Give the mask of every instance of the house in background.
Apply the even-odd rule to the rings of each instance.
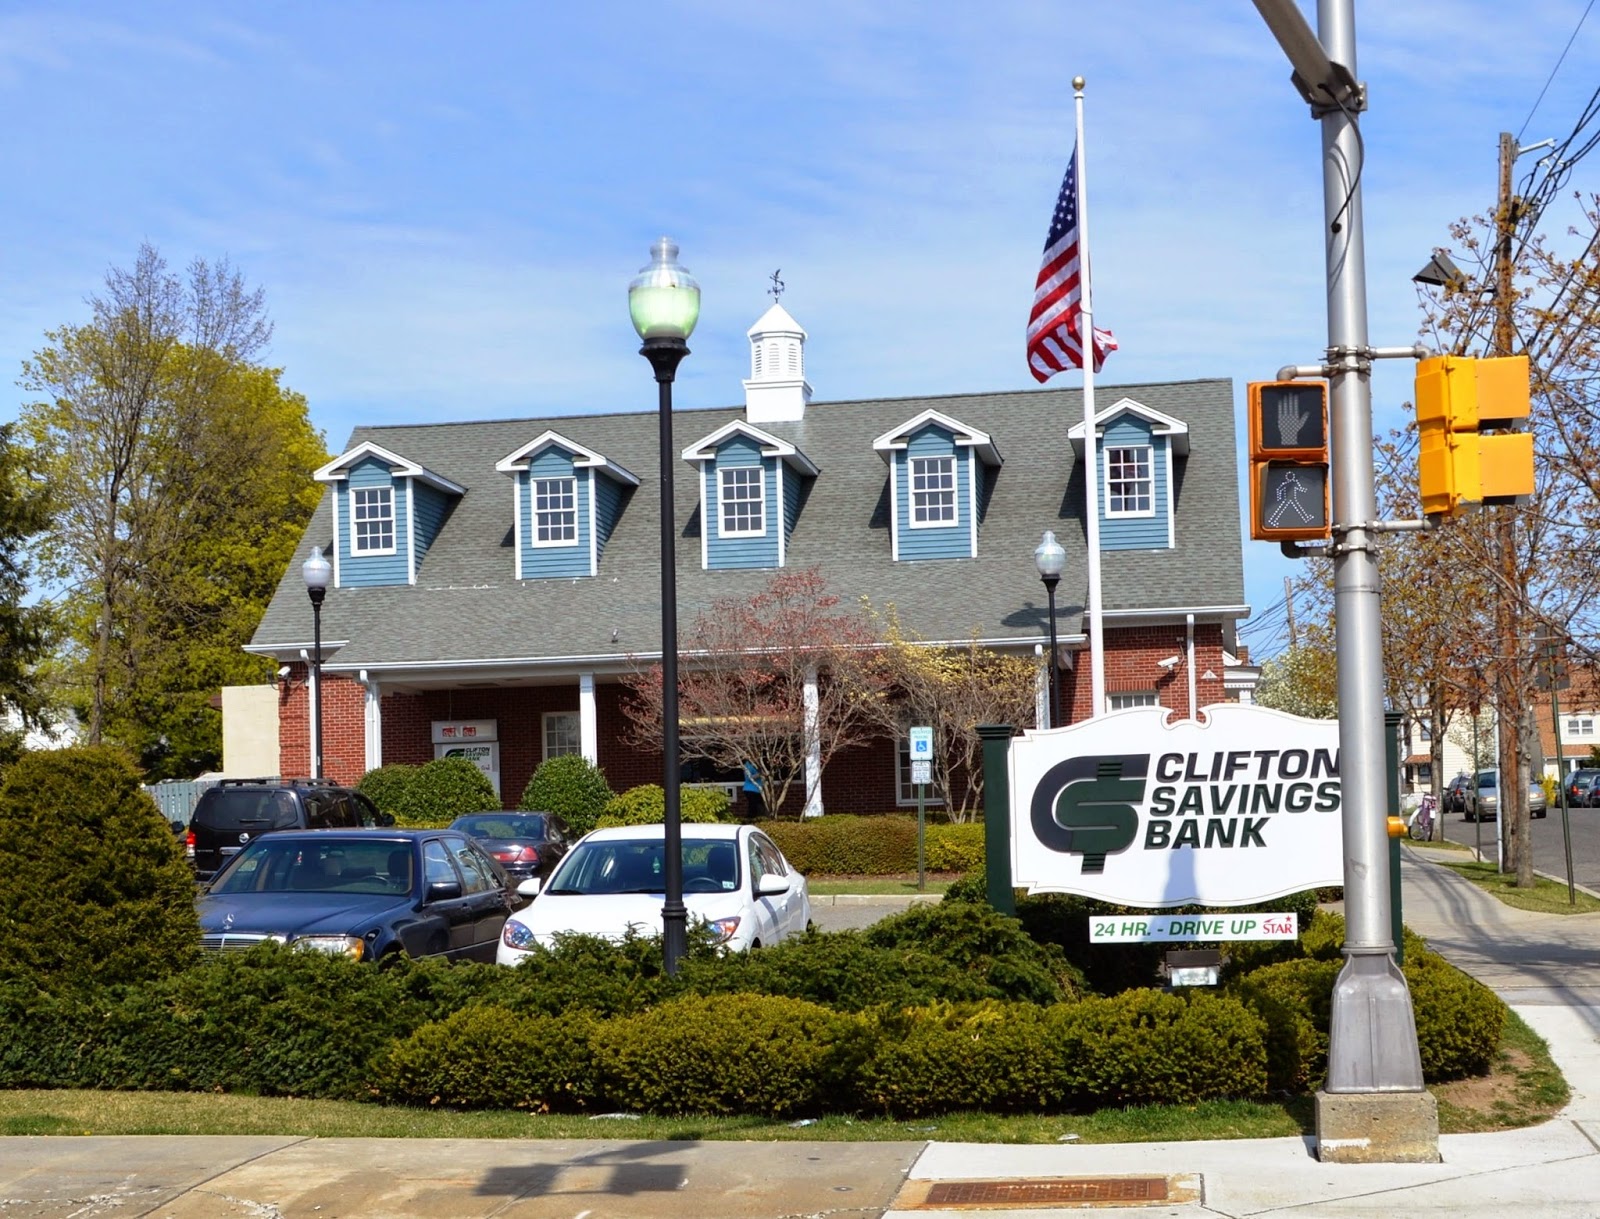
[[[1245,615],[1232,386],[1226,379],[1099,388],[1094,435],[1085,432],[1080,391],[1065,389],[814,403],[805,371],[805,330],[777,303],[749,330],[750,367],[742,408],[676,411],[674,467],[679,621],[686,624],[717,600],[757,593],[776,570],[817,567],[838,594],[896,608],[905,629],[931,642],[968,642],[1035,657],[1049,640],[1045,595],[1032,559],[1044,530],[1054,530],[1069,556],[1058,594],[1061,706],[1074,721],[1088,716],[1083,450],[1097,446],[1106,680],[1110,708],[1161,704],[1181,715],[1249,692],[1234,627]],[[335,570],[322,612],[324,769],[345,782],[382,763],[419,763],[454,750],[476,759],[512,806],[537,765],[556,754],[580,752],[603,767],[614,789],[661,780],[661,756],[623,744],[627,710],[622,677],[661,656],[657,413],[588,413],[598,404],[574,402],[574,413],[555,417],[356,428],[342,452],[315,475],[328,489],[248,648],[288,669],[277,687],[281,773],[309,773],[311,613],[300,565],[318,545]],[[904,742],[886,739],[839,755],[805,794],[807,811],[878,811],[913,802]]]

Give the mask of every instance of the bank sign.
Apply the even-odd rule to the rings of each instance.
[[[1344,883],[1337,722],[1307,719],[1238,703],[1205,707],[1203,720],[1171,720],[1165,708],[1132,708],[1062,729],[1029,732],[1012,741],[1009,758],[1013,883],[1034,892],[1067,892],[1125,905],[1157,908],[1189,903],[1223,906],[1256,903],[1302,890]]]

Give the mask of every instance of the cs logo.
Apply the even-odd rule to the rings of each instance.
[[[1150,755],[1079,756],[1059,763],[1048,770],[1036,788],[1031,803],[1031,826],[1038,840],[1050,850],[1083,855],[1082,874],[1103,873],[1106,854],[1123,851],[1134,842],[1139,822],[1134,804],[1142,803]]]

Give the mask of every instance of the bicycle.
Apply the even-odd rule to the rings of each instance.
[[[1418,807],[1409,819],[1408,826],[1409,837],[1414,840],[1431,840],[1437,806],[1437,801],[1433,793],[1424,793]]]

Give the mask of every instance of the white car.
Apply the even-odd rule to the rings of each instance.
[[[601,829],[589,833],[572,848],[545,883],[533,877],[518,886],[518,892],[535,899],[506,922],[496,956],[500,964],[515,965],[536,945],[551,946],[557,933],[580,933],[621,940],[631,927],[638,935],[662,934],[664,826],[654,825]],[[682,826],[683,894],[690,922],[708,924],[721,944],[734,952],[770,944],[804,932],[810,921],[808,885],[767,835],[751,825],[693,824]]]

